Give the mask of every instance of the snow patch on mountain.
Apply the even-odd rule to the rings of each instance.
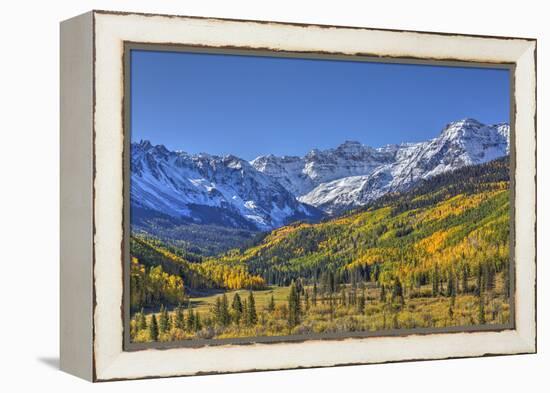
[[[396,144],[373,148],[354,141],[347,141],[336,148],[324,150],[314,149],[303,157],[266,155],[249,162],[233,155],[219,156],[202,153],[193,155],[180,151],[170,151],[161,145],[153,146],[149,141],[131,144],[131,207],[135,213],[149,217],[152,211],[189,222],[206,223],[257,230],[269,230],[296,220],[315,220],[323,216],[321,210],[329,214],[364,205],[390,192],[405,190],[424,179],[468,165],[480,164],[509,154],[509,124],[485,125],[473,119],[464,119],[447,125],[436,138],[425,142]]]
[[[222,221],[232,226],[253,228],[265,230],[284,225],[290,220],[314,217],[321,213],[314,208],[304,205],[275,180],[252,167],[247,161],[231,155],[221,157],[207,154],[190,155],[184,152],[171,152],[161,145],[153,146],[148,140],[131,145],[131,206],[135,208],[159,212],[166,215],[182,219],[188,218],[193,222],[208,223],[212,214],[221,215]],[[216,220],[221,217],[211,217]]]
[[[363,145],[358,142],[348,141],[336,148],[323,151],[313,150],[302,158],[292,157],[261,156],[250,162],[256,169],[272,177],[294,194],[300,201],[320,208],[329,213],[335,213],[342,210],[363,205],[389,192],[404,190],[421,180],[468,165],[484,163],[509,154],[509,125],[504,123],[492,125],[485,125],[474,119],[465,119],[449,124],[443,129],[439,136],[429,141],[417,143],[406,143],[375,148]]]

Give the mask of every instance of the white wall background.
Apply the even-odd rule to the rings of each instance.
[[[549,322],[547,279],[549,269],[545,265],[548,259],[549,219],[548,196],[549,139],[545,125],[549,84],[545,71],[550,67],[548,13],[542,1],[424,1],[358,1],[340,0],[328,2],[291,0],[263,1],[231,0],[164,0],[38,1],[21,0],[4,2],[0,15],[0,250],[0,390],[6,392],[39,389],[70,391],[185,391],[294,392],[298,390],[326,392],[356,391],[455,392],[527,392],[549,391],[550,341],[547,336]],[[348,367],[110,383],[93,385],[58,371],[58,187],[59,181],[58,94],[59,22],[92,9],[103,9],[251,19],[496,35],[538,37],[538,182],[539,197],[538,220],[538,313],[539,355],[533,355]]]

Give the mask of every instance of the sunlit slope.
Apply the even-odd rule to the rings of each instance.
[[[130,246],[131,254],[135,264],[144,265],[146,271],[156,266],[162,267],[163,271],[171,275],[182,277],[184,286],[189,290],[200,290],[216,288],[230,289],[251,288],[264,288],[264,282],[262,278],[249,274],[247,268],[243,263],[230,261],[230,262],[213,260],[203,261],[198,257],[191,261],[188,256],[177,255],[177,251],[157,240],[133,235],[130,240]],[[150,284],[143,282],[144,287]]]
[[[352,212],[344,216],[317,224],[299,223],[272,231],[258,245],[242,250],[233,250],[216,259],[216,263],[246,264],[250,273],[261,276],[269,283],[285,285],[295,278],[318,279],[323,273],[331,272],[349,279],[349,275],[359,275],[364,279],[374,279],[380,283],[389,282],[396,277],[406,283],[421,285],[428,282],[435,269],[441,276],[457,277],[466,271],[468,277],[482,265],[490,265],[491,270],[500,272],[509,255],[509,180],[508,157],[485,164],[463,168],[453,172],[440,175],[422,183],[414,189],[398,195],[388,195],[369,207]]]

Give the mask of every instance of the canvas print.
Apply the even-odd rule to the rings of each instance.
[[[339,337],[509,328],[513,322],[513,263],[510,250],[511,223],[510,173],[511,71],[507,68],[445,64],[434,65],[348,59],[309,59],[248,54],[219,54],[146,49],[130,51],[129,184],[129,316],[126,328],[133,343],[245,340]]]

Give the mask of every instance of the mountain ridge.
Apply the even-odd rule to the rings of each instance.
[[[170,151],[162,145],[152,145],[148,140],[132,144],[131,155],[131,207],[138,221],[148,214],[155,211],[164,216],[169,216],[193,223],[211,223],[238,228],[264,230],[283,225],[290,220],[315,218],[321,214],[316,209],[300,202],[276,181],[256,170],[245,160],[232,155],[220,156],[201,153],[196,155]]]
[[[387,193],[406,189],[422,179],[467,165],[474,165],[490,161],[509,153],[509,125],[505,123],[486,125],[474,119],[467,118],[446,125],[438,136],[425,142],[393,144],[375,148],[353,141],[348,141],[335,148],[322,151],[315,149],[301,158],[293,157],[289,166],[287,156],[279,160],[274,156],[260,156],[251,162],[256,169],[275,178],[297,197],[300,201],[320,208],[326,212],[332,214],[363,205]]]
[[[346,141],[335,148],[323,150],[313,149],[302,157],[266,155],[258,157],[250,162],[233,155],[218,156],[205,153],[189,154],[182,151],[171,151],[162,145],[152,145],[148,140],[131,144],[131,205],[138,222],[154,212],[194,224],[212,224],[243,229],[265,231],[299,220],[318,221],[324,214],[333,215],[365,205],[388,193],[407,190],[421,180],[465,166],[483,163],[507,155],[509,151],[509,126],[505,123],[486,125],[474,119],[468,118],[447,124],[438,136],[425,142],[395,144],[374,148],[355,141]]]

